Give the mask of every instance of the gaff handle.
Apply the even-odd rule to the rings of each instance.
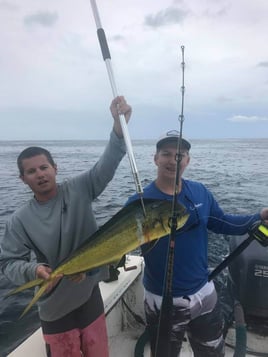
[[[262,246],[267,247],[268,245],[268,225],[262,221],[258,221],[250,228],[249,233],[249,235],[253,237],[253,239],[257,240]]]
[[[95,0],[90,0],[95,21],[97,29],[97,34],[103,58],[105,62],[107,71],[109,78],[114,98],[118,96],[116,84],[113,72],[111,61],[111,57],[106,37],[104,30],[102,27],[100,18],[97,6]],[[123,115],[120,113],[119,118],[126,146],[127,153],[129,158],[130,165],[136,187],[136,190],[139,195],[141,202],[144,215],[146,215],[145,208],[143,200],[143,190],[136,163],[133,150],[131,141],[126,121]]]
[[[104,32],[103,28],[98,28],[97,31],[97,35],[100,45],[102,53],[103,58],[104,62],[106,59],[111,59],[111,57],[108,45],[106,38],[105,32]]]

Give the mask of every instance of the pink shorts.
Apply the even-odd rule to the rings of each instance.
[[[102,299],[98,285],[93,291],[90,299],[83,305],[62,318],[58,320],[49,322],[45,321],[41,321],[44,339],[47,345],[47,352],[48,356],[55,357],[109,357],[107,332]]]

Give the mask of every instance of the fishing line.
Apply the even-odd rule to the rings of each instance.
[[[114,98],[118,96],[117,88],[113,72],[111,61],[111,57],[106,37],[104,30],[102,27],[98,10],[95,0],[90,0],[93,13],[97,29],[97,35],[101,49],[103,58],[105,62],[107,70],[112,91]],[[136,187],[136,190],[140,198],[144,215],[146,215],[145,208],[142,195],[143,195],[143,191],[134,155],[131,141],[128,130],[127,124],[123,115],[120,114],[119,117],[124,139],[125,141],[128,156],[132,173]]]
[[[155,357],[160,357],[165,356],[170,357],[171,353],[171,337],[173,301],[172,288],[173,273],[175,241],[177,226],[177,220],[178,214],[177,210],[180,179],[180,165],[182,158],[181,152],[182,136],[184,117],[184,95],[185,91],[184,78],[185,63],[184,58],[184,46],[181,46],[182,58],[181,67],[182,65],[182,83],[181,90],[182,94],[181,109],[181,113],[179,116],[179,123],[180,127],[178,141],[177,140],[176,169],[176,173],[174,185],[174,191],[172,205],[172,209],[170,221],[170,227],[171,229],[168,242],[167,260],[166,265],[164,281],[164,288],[162,296],[162,300],[157,330]]]

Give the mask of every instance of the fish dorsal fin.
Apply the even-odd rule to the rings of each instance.
[[[104,224],[94,233],[89,237],[76,249],[74,253],[69,256],[58,264],[57,267],[61,265],[66,261],[71,259],[73,255],[77,254],[78,250],[82,249],[90,243],[93,243],[95,239],[99,238],[98,237],[101,233],[106,231],[108,227],[112,226],[113,224],[117,224],[118,221],[123,217],[130,213],[135,209],[139,208],[140,206],[141,214],[143,214],[143,210],[141,204],[140,199],[138,199],[131,202],[126,206],[125,206],[120,210],[109,220]],[[144,204],[146,205],[151,204],[156,202],[160,202],[164,201],[160,199],[144,199]]]

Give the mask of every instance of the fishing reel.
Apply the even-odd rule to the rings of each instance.
[[[262,221],[258,221],[254,223],[249,230],[249,236],[258,241],[262,246],[267,247],[268,245],[268,225]]]

